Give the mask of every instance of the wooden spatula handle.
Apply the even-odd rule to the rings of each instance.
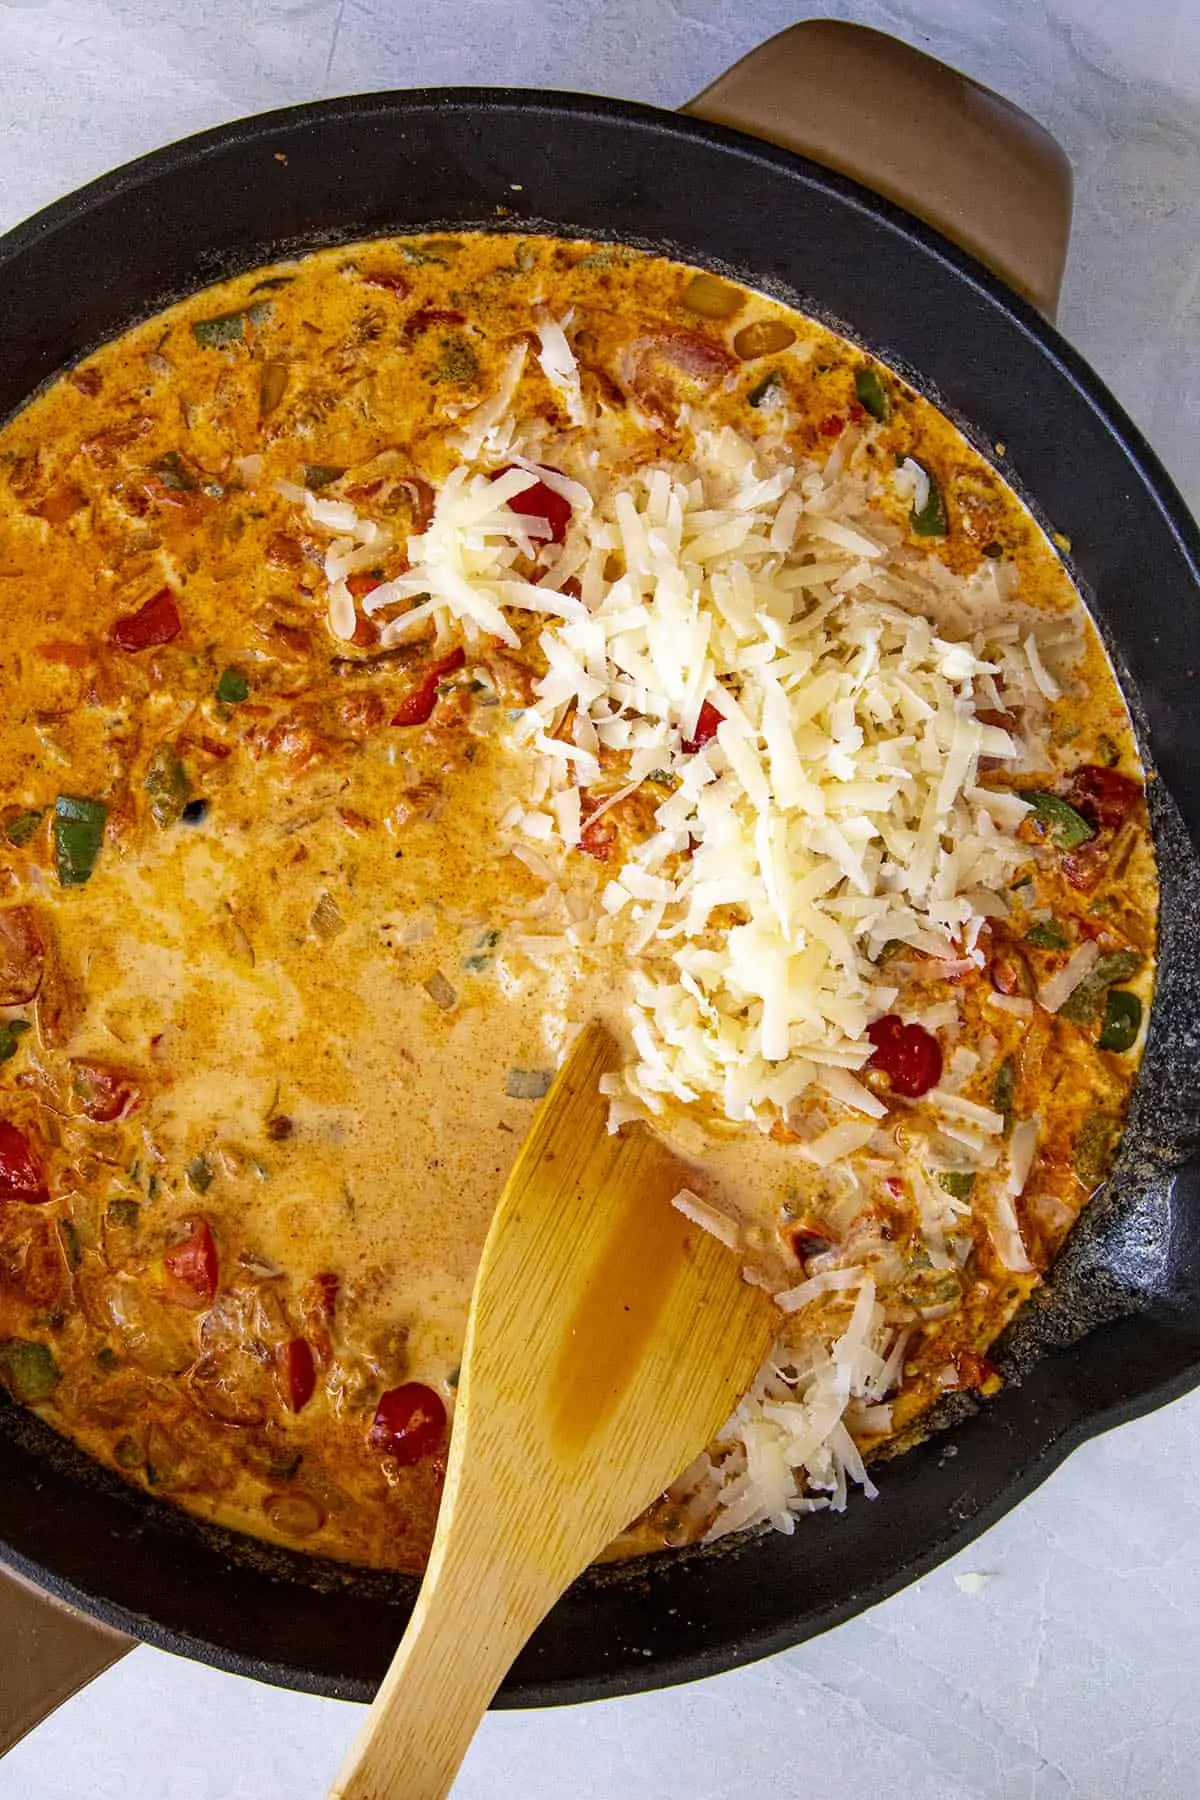
[[[513,1562],[495,1542],[468,1545],[461,1532],[440,1559],[435,1549],[410,1625],[374,1704],[330,1792],[329,1800],[443,1800],[450,1792],[461,1763],[494,1694],[529,1635],[553,1605],[572,1577],[531,1569],[524,1552]],[[476,1522],[484,1538],[493,1529],[482,1510]],[[391,1706],[391,1696],[402,1689],[403,1704]]]
[[[593,1026],[578,1037],[509,1175],[486,1242],[467,1328],[457,1406],[433,1551],[408,1631],[329,1800],[444,1800],[484,1711],[519,1650],[571,1581],[678,1476],[708,1441],[756,1374],[775,1334],[777,1318],[764,1296],[741,1280],[738,1262],[716,1239],[695,1229],[670,1203],[689,1173],[639,1124],[610,1135],[599,1080],[616,1051],[606,1033]]]

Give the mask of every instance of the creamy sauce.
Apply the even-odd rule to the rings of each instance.
[[[512,852],[502,823],[527,757],[508,729],[537,656],[532,632],[515,660],[480,653],[484,683],[452,673],[427,726],[392,727],[422,651],[390,661],[332,642],[316,607],[324,545],[272,483],[301,480],[336,499],[357,487],[396,521],[400,544],[453,464],[448,435],[487,393],[536,299],[577,311],[576,352],[602,398],[623,344],[655,325],[729,331],[680,306],[687,270],[594,247],[482,238],[332,250],[207,291],[103,350],[34,403],[0,435],[0,796],[7,835],[0,907],[32,907],[43,941],[37,992],[0,1005],[0,1020],[31,1023],[0,1070],[0,1117],[32,1143],[50,1194],[0,1193],[0,1370],[15,1393],[132,1480],[235,1527],[374,1565],[419,1566],[429,1539],[441,1475],[440,1449],[410,1462],[371,1435],[380,1395],[417,1380],[452,1407],[471,1284],[493,1205],[530,1120],[538,1086],[590,1016],[624,1032],[629,960],[620,938],[567,955],[541,941],[547,882]],[[937,1396],[959,1351],[979,1356],[1039,1278],[1096,1181],[1072,1177],[1072,1148],[1089,1113],[1122,1118],[1135,1061],[1081,1046],[1058,1020],[989,1013],[986,982],[964,994],[965,1030],[1027,1057],[1020,1079],[1046,1115],[1042,1219],[1023,1219],[1036,1267],[1013,1277],[980,1245],[961,1311],[913,1348],[892,1428],[904,1431]],[[1076,603],[1061,566],[1024,511],[946,421],[897,382],[901,400],[877,454],[925,459],[953,497],[955,528],[929,552],[962,574],[1001,544],[1029,603],[1062,612]],[[827,1210],[839,1178],[797,1158],[793,1136],[668,1120],[689,1153],[702,1143],[707,1195],[749,1219],[748,1248],[779,1257],[780,1230]],[[754,425],[751,377],[776,368],[793,405],[796,453],[824,456],[853,407],[859,354],[814,323],[753,295],[736,320],[775,324],[792,341],[706,397],[716,414]],[[1054,741],[1065,758],[1139,772],[1126,710],[1090,626],[1075,688],[1054,708]],[[1105,928],[1152,958],[1155,897],[1152,857],[1141,811],[1139,829],[1096,891]],[[106,836],[88,880],[60,885],[51,812],[58,794],[103,800]],[[127,652],[110,635],[165,587],[177,596],[183,634]],[[555,905],[597,911],[604,864],[574,854]],[[216,1285],[179,1277],[177,1250],[204,1221],[220,1263]],[[609,448],[632,465],[661,453],[669,426],[614,426]],[[81,1089],[80,1064],[120,1073],[132,1095],[109,1117]],[[559,399],[531,362],[523,409],[553,422]],[[164,825],[146,808],[165,780],[207,807],[193,824],[168,793]],[[298,1406],[286,1356],[298,1340],[314,1359],[314,1386]],[[622,1545],[627,1550],[680,1535],[668,1507]],[[1049,867],[1038,907],[1081,908]],[[692,397],[668,371],[672,401]]]

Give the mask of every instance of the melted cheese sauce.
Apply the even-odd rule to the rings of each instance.
[[[588,384],[616,410],[622,346],[651,330],[699,329],[723,343],[735,329],[684,306],[690,271],[594,246],[480,237],[341,248],[226,283],[139,327],[54,385],[0,435],[0,797],[4,833],[0,932],[31,916],[41,950],[14,948],[0,1027],[19,1026],[0,1070],[0,1120],[22,1137],[38,1169],[31,1177],[10,1137],[0,1156],[0,1371],[11,1391],[132,1481],[234,1527],[373,1565],[419,1567],[430,1537],[442,1465],[436,1452],[409,1462],[371,1435],[380,1395],[417,1380],[451,1408],[471,1283],[491,1211],[543,1083],[581,1022],[598,1014],[623,1031],[629,967],[620,945],[568,959],[538,946],[546,881],[508,849],[502,827],[523,755],[507,730],[537,657],[480,654],[487,681],[454,676],[427,726],[389,726],[420,665],[421,646],[392,658],[332,642],[316,604],[325,540],[307,530],[272,481],[367,495],[405,537],[454,463],[448,436],[487,393],[537,301],[575,314],[575,349]],[[1053,1017],[1024,1022],[987,1011],[985,982],[966,997],[967,1030],[993,1042],[991,1066],[1019,1052],[1017,1100],[1045,1114],[1040,1215],[1021,1219],[1037,1272],[1014,1278],[979,1237],[962,1306],[914,1338],[891,1430],[904,1432],[945,1388],[957,1356],[980,1355],[1041,1275],[1104,1168],[1080,1177],[1075,1144],[1093,1112],[1120,1124],[1136,1058],[1103,1054]],[[916,455],[941,474],[955,526],[930,552],[962,574],[1000,545],[1030,603],[1061,611],[1076,603],[1061,566],[1028,516],[946,420],[900,384],[879,457]],[[749,358],[707,401],[717,416],[754,424],[755,386],[771,371],[788,392],[797,454],[825,455],[853,406],[859,352],[772,301],[743,295],[736,325],[774,323],[783,349]],[[704,1140],[710,1192],[754,1219],[749,1247],[779,1255],[780,1230],[829,1211],[839,1182],[765,1134],[727,1127]],[[1046,865],[1030,907],[1090,915],[1149,962],[1154,944],[1154,866],[1141,812],[1137,831],[1084,902]],[[1076,687],[1053,711],[1062,766],[1099,759],[1138,775],[1128,717],[1098,642],[1089,630]],[[104,802],[104,841],[87,881],[60,884],[53,810],[60,794]],[[175,596],[183,631],[129,652],[111,634],[165,588]],[[692,1534],[666,1505],[618,1547],[626,1551]],[[672,427],[647,419],[619,441],[631,463],[659,455]],[[604,866],[576,854],[568,886],[577,906],[597,907]],[[531,361],[521,411],[553,421],[560,399]],[[204,1226],[217,1259],[212,1290],[176,1253]],[[286,1355],[299,1339],[314,1358],[314,1390],[297,1404]],[[94,1068],[126,1090],[108,1107],[94,1096]],[[685,377],[666,371],[670,402],[692,398]],[[897,1201],[894,1236],[912,1231]]]

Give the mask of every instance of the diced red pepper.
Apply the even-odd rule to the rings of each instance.
[[[822,421],[819,428],[821,435],[827,438],[835,439],[841,435],[845,428],[846,419],[838,415],[830,415]]]
[[[942,1072],[943,1060],[939,1041],[919,1024],[903,1024],[898,1015],[889,1014],[868,1025],[866,1035],[875,1047],[867,1066],[881,1070],[889,1076],[894,1091],[909,1098],[918,1098],[937,1084]]]
[[[182,623],[172,591],[165,586],[148,600],[139,610],[116,621],[110,631],[111,642],[118,648],[130,653],[171,643],[181,632]]]
[[[8,1121],[0,1120],[0,1203],[15,1201],[30,1204],[45,1204],[50,1198],[50,1192],[41,1161],[25,1133]]]
[[[683,740],[682,748],[686,754],[695,754],[716,735],[723,718],[722,714],[712,702],[706,700],[701,707],[693,738]]]
[[[312,1350],[305,1338],[295,1338],[281,1348],[280,1361],[288,1402],[293,1412],[299,1412],[307,1403],[315,1390],[316,1372]]]
[[[178,1291],[177,1296],[189,1304],[211,1305],[217,1291],[219,1279],[219,1262],[216,1244],[207,1221],[198,1218],[191,1223],[187,1237],[167,1250],[164,1259],[165,1266]]]
[[[413,313],[406,322],[404,328],[404,336],[411,339],[425,330],[437,325],[446,326],[460,326],[466,323],[466,316],[457,310],[422,307]]]
[[[217,760],[224,760],[229,757],[233,748],[207,736],[201,736],[198,741],[200,748],[208,755]]]
[[[372,1446],[387,1453],[403,1465],[411,1465],[423,1460],[443,1447],[446,1438],[447,1418],[445,1406],[438,1394],[424,1384],[411,1382],[384,1393],[378,1403],[368,1438]]]
[[[366,285],[390,291],[397,299],[406,299],[410,291],[410,283],[402,275],[382,270],[368,271],[359,271],[360,278]]]
[[[465,654],[460,646],[431,666],[418,684],[401,701],[390,723],[397,726],[412,726],[426,724],[432,715],[438,698],[437,689],[446,677],[465,666]]]
[[[852,402],[849,408],[849,417],[851,421],[858,423],[867,416],[866,410],[862,405],[857,402]]]
[[[74,1060],[71,1065],[73,1087],[84,1115],[95,1122],[110,1123],[124,1118],[137,1107],[141,1099],[141,1091],[135,1079],[127,1073],[104,1064],[87,1060]]]
[[[539,480],[509,500],[508,505],[510,510],[524,515],[544,519],[550,530],[550,542],[560,544],[564,541],[572,516],[572,507],[565,497]],[[507,465],[494,473],[493,480],[511,471],[517,465]]]

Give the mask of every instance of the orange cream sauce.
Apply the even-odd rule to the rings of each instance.
[[[646,332],[691,332],[726,360],[709,410],[753,432],[765,379],[787,390],[798,453],[823,456],[854,414],[861,352],[779,304],[659,260],[592,245],[466,236],[356,245],[237,278],[137,327],[54,384],[0,433],[0,1048],[0,1298],[0,1374],[13,1394],[130,1480],[199,1514],[256,1534],[375,1566],[419,1567],[432,1532],[445,1440],[411,1461],[374,1428],[381,1395],[417,1381],[450,1413],[473,1272],[493,1205],[545,1080],[578,1025],[599,1013],[621,1031],[627,972],[620,952],[545,957],[535,947],[544,882],[497,843],[520,752],[503,728],[540,668],[534,641],[448,673],[424,724],[390,723],[427,671],[427,646],[381,658],[367,628],[352,647],[332,641],[317,603],[325,540],[306,530],[276,479],[369,503],[392,518],[401,547],[455,460],[447,438],[495,385],[505,356],[543,302],[573,317],[574,347],[589,394],[619,409],[621,347]],[[1025,1221],[1043,1270],[1104,1169],[1134,1070],[1051,1020],[1028,1040],[1011,1020],[1018,1097],[1052,1109],[1051,1217]],[[1061,565],[1026,512],[949,423],[889,374],[896,406],[875,455],[917,454],[940,474],[953,528],[930,552],[965,573],[1000,546],[1033,603],[1061,610],[1074,599]],[[827,1181],[783,1143],[730,1127],[706,1144],[710,1186],[753,1213],[759,1247],[794,1257],[795,1222],[820,1213]],[[943,1389],[948,1364],[981,1386],[979,1357],[1034,1281],[996,1270],[983,1245],[961,1308],[916,1339],[895,1426],[900,1430]],[[1153,953],[1153,866],[1141,810],[1123,858],[1082,901],[1047,876],[1037,901],[1077,913],[1107,898],[1098,928]],[[1139,772],[1124,704],[1093,635],[1083,664],[1086,692],[1058,709],[1063,756]],[[55,809],[61,795],[105,809],[87,879],[63,886]],[[180,627],[165,640],[124,648],[113,631],[167,591]],[[1072,1173],[1072,1145],[1097,1109],[1113,1126],[1087,1175]],[[561,403],[531,358],[520,410],[552,421]],[[576,854],[568,882],[580,905],[596,905],[604,866]],[[670,365],[647,376],[666,410],[697,395]],[[628,455],[650,459],[672,440],[664,421],[644,421]],[[663,1513],[622,1545],[628,1551],[673,1535]]]

